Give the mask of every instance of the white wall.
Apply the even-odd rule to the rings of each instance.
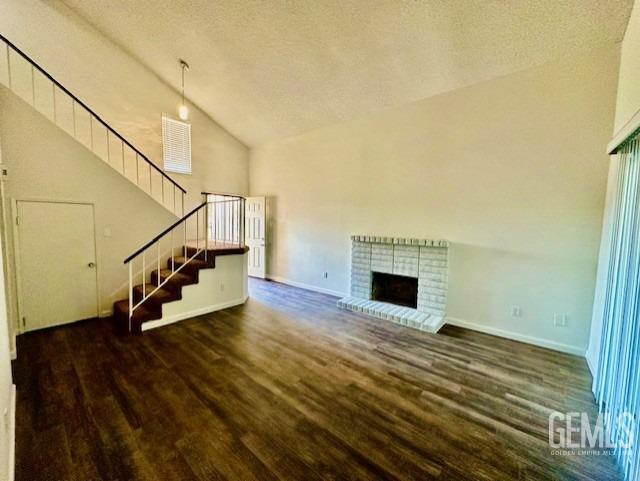
[[[10,357],[9,326],[5,293],[4,260],[0,255],[0,479],[12,480],[15,425],[15,391],[12,384],[11,364]],[[0,237],[0,249],[3,249],[4,240]],[[0,164],[3,159],[0,148]]]
[[[617,95],[616,100],[614,134],[623,128],[640,109],[640,54],[640,4],[636,2],[633,8],[622,44]],[[607,201],[603,217],[602,242],[600,248],[596,293],[594,301],[593,314],[589,346],[587,352],[587,359],[593,373],[597,367],[599,357],[602,325],[604,292],[607,272],[609,266],[608,259],[614,202],[617,195],[617,179],[619,163],[617,156],[612,156],[609,165],[609,181],[607,191]]]
[[[143,323],[142,330],[151,329],[244,303],[248,296],[247,253],[234,255],[216,256],[214,269],[206,269],[199,271],[199,283],[182,287],[182,300],[162,304],[162,319]]]
[[[597,258],[608,167],[604,147],[611,136],[619,56],[618,48],[609,48],[538,67],[349,122],[324,128],[262,146],[251,152],[250,194],[269,196],[268,274],[297,283],[344,293],[349,287],[349,234],[365,234],[410,237],[446,238],[452,242],[450,269],[448,315],[472,327],[583,354],[588,342]],[[568,315],[567,327],[554,328],[554,312]],[[513,305],[522,307],[522,318],[511,318]]]
[[[0,4],[0,32],[30,56],[157,164],[162,166],[161,123],[161,112],[175,114],[180,100],[180,94],[172,89],[147,68],[97,31],[58,0],[3,0]],[[200,192],[204,190],[246,194],[248,178],[248,149],[234,137],[191,104],[193,175],[170,175],[188,191],[187,207],[193,206],[201,200]],[[176,76],[181,74],[176,58]]]

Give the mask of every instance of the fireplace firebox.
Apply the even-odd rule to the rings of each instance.
[[[375,300],[413,308],[417,308],[418,282],[417,278],[392,274],[383,273],[374,271],[372,274],[372,280],[371,299]]]

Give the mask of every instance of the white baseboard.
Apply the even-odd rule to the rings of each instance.
[[[232,307],[238,305],[244,304],[248,298],[248,295],[240,298],[209,306],[170,316],[167,316],[157,320],[142,323],[142,331],[146,331],[152,329],[164,326],[201,315]]]
[[[301,288],[307,290],[313,291],[338,297],[344,297],[349,294],[342,292],[324,288],[308,284],[302,283],[278,276],[271,275],[267,275],[266,279],[270,280],[295,287]]]
[[[12,361],[17,359],[17,350],[16,335],[14,334],[11,339],[10,346],[10,358]]]
[[[461,327],[497,336],[542,347],[579,356],[585,356],[585,349],[575,346],[548,340],[532,336],[525,335],[510,331],[484,325],[473,322],[455,318],[447,317],[446,323],[452,325]]]
[[[595,363],[590,352],[588,350],[585,355],[586,360],[590,371],[593,377],[595,378],[596,372],[596,368]]]
[[[15,432],[16,420],[15,422],[16,414],[16,396],[17,396],[15,383],[11,389],[11,396],[9,410],[9,427],[8,431],[9,437],[8,441],[9,443],[8,469],[7,478],[10,481],[14,481],[15,477]]]

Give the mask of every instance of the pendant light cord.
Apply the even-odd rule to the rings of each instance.
[[[182,63],[182,104],[185,105],[185,65],[186,64]]]

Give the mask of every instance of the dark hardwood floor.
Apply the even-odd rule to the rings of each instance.
[[[431,480],[620,480],[611,456],[553,456],[548,445],[548,415],[551,410],[595,412],[585,360],[451,326],[434,336],[335,308],[335,298],[273,283],[252,280],[248,304],[130,337],[115,337],[110,320],[95,320],[20,336],[14,373],[17,390],[17,481],[172,480]]]

